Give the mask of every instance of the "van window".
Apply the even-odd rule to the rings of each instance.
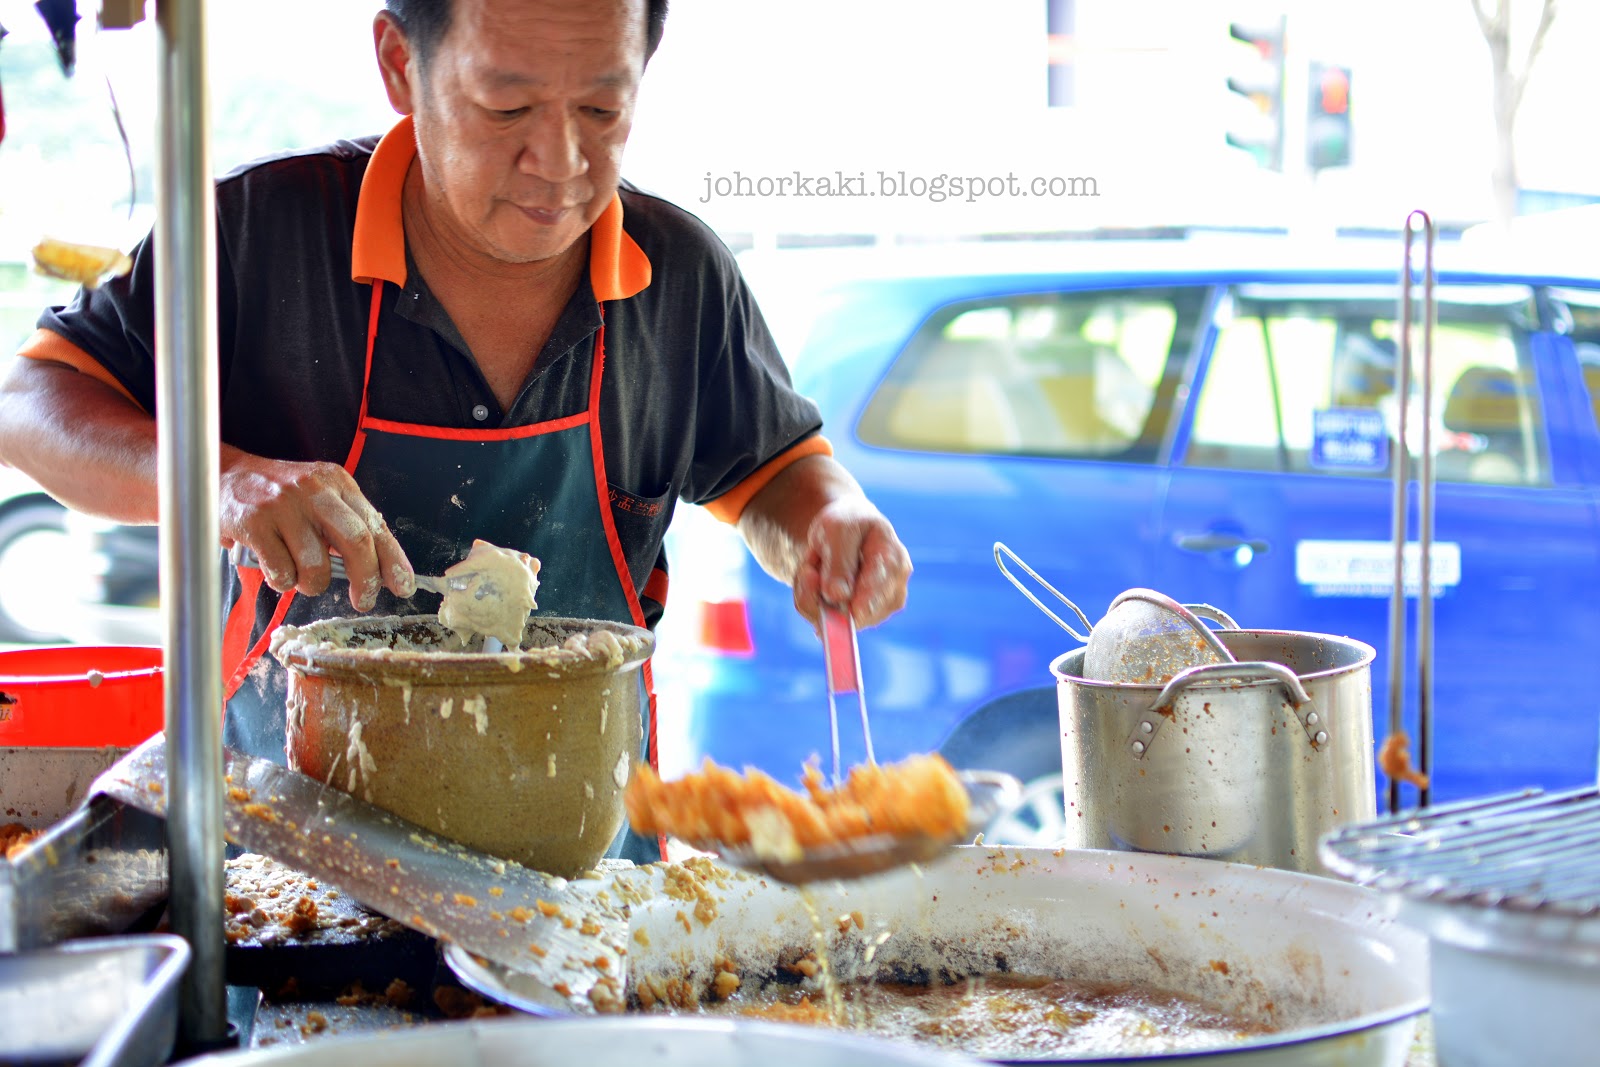
[[[1551,295],[1565,307],[1570,318],[1570,335],[1586,388],[1590,405],[1595,414],[1597,425],[1600,425],[1600,290],[1560,288],[1551,291]]]
[[[921,451],[1101,458],[1140,462],[1154,462],[1164,439],[1181,368],[1190,349],[1205,296],[1205,289],[1092,290],[1013,295],[949,306],[930,318],[902,351],[865,410],[857,432],[865,443]]]
[[[1216,345],[1200,392],[1186,464],[1190,466],[1367,477],[1389,477],[1397,415],[1396,356],[1399,329],[1393,288],[1246,287],[1233,290],[1230,311],[1221,317]],[[1433,436],[1438,480],[1507,486],[1549,484],[1545,428],[1527,344],[1528,323],[1534,321],[1531,291],[1517,286],[1439,287],[1434,347]],[[1414,450],[1420,438],[1420,403],[1414,393],[1408,429]],[[1421,389],[1421,327],[1413,347],[1415,389]]]

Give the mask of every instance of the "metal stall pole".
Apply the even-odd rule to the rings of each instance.
[[[1419,564],[1418,643],[1419,720],[1418,735],[1419,770],[1428,783],[1419,789],[1418,808],[1427,808],[1431,802],[1434,643],[1431,551],[1434,531],[1434,465],[1432,435],[1433,345],[1435,312],[1434,225],[1428,212],[1418,209],[1406,215],[1398,309],[1397,384],[1398,407],[1392,493],[1393,583],[1389,619],[1389,737],[1397,737],[1404,732],[1406,618],[1405,555],[1409,531],[1409,439],[1408,420],[1413,374],[1412,362],[1414,307],[1413,241],[1419,229],[1424,239],[1422,345],[1420,404]],[[1388,810],[1393,815],[1401,810],[1400,778],[1391,777],[1388,786]]]
[[[1405,252],[1400,278],[1398,308],[1399,332],[1397,342],[1395,394],[1398,398],[1393,463],[1391,527],[1393,586],[1390,594],[1388,636],[1389,675],[1388,680],[1388,738],[1395,738],[1404,732],[1407,615],[1404,573],[1405,550],[1409,534],[1408,503],[1410,468],[1410,446],[1408,420],[1411,389],[1412,269],[1410,219],[1408,215],[1405,234]],[[1387,790],[1388,812],[1394,815],[1402,810],[1401,779],[1390,774]]]
[[[219,418],[217,401],[214,194],[209,153],[204,0],[159,0],[158,13],[160,66],[155,251],[160,563],[162,586],[172,928],[190,944],[194,956],[180,990],[180,1050],[196,1051],[221,1045],[227,1037],[223,927],[224,874],[222,802],[219,523]]]
[[[1435,529],[1435,462],[1432,435],[1432,409],[1434,382],[1433,343],[1436,321],[1435,268],[1434,264],[1435,228],[1431,216],[1426,211],[1414,210],[1406,219],[1407,268],[1410,263],[1409,248],[1414,230],[1413,220],[1419,220],[1424,242],[1421,389],[1421,415],[1419,513],[1418,683],[1419,687],[1418,766],[1428,783],[1419,790],[1418,806],[1428,809],[1432,798],[1434,717],[1433,690],[1434,660],[1434,600],[1432,578],[1432,551]]]

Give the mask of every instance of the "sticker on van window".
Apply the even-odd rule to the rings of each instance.
[[[1309,460],[1313,469],[1356,471],[1383,471],[1388,465],[1389,440],[1382,412],[1369,408],[1332,408],[1313,411],[1313,437]]]
[[[1296,544],[1295,557],[1296,580],[1314,597],[1389,597],[1393,582],[1393,543],[1386,541],[1303,540]],[[1440,597],[1446,590],[1459,585],[1461,578],[1461,555],[1459,542],[1433,542],[1431,555],[1433,596]],[[1403,574],[1407,597],[1416,597],[1420,590],[1420,544],[1411,541],[1404,547]]]

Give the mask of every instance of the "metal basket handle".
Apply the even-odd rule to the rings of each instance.
[[[1208,604],[1198,603],[1200,604],[1183,604],[1184,607],[1197,617],[1219,623],[1223,628],[1236,630],[1241,628],[1231,615],[1220,609]]]
[[[1081,643],[1087,643],[1089,639],[1087,631],[1092,631],[1093,624],[1084,612],[1073,602],[1057,590],[1004,544],[998,541],[994,543],[994,559],[1000,571],[1022,594],[1045,614]],[[1010,559],[1036,582],[1068,607],[1081,621],[1086,632],[1081,634],[1048,607],[1009,570],[1002,558],[1002,554]]]

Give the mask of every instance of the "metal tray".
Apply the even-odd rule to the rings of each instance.
[[[136,926],[167,898],[167,851],[164,821],[103,796],[82,802],[97,774],[124,754],[125,749],[0,748],[0,816],[37,828],[48,828],[46,835],[27,845],[13,861],[0,860],[0,953],[36,948],[71,938],[117,934]]]
[[[0,1062],[27,1066],[81,1063],[81,1067],[152,1067],[167,1062],[176,1034],[178,980],[188,964],[190,949],[182,939],[167,934],[83,940],[31,952],[0,956]]]

